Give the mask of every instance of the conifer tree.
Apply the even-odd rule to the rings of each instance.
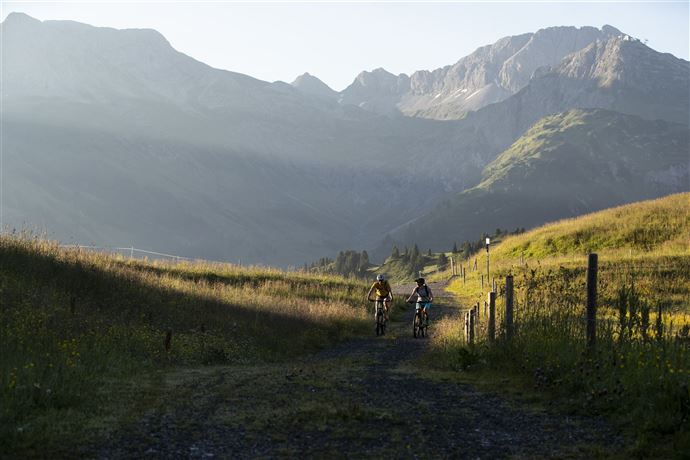
[[[438,269],[442,270],[446,267],[448,263],[448,259],[444,252],[440,252],[437,261]]]
[[[419,248],[418,248],[417,244],[415,244],[412,250],[411,259],[413,260],[418,258],[420,254]]]

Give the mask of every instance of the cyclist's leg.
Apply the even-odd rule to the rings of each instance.
[[[417,301],[415,306],[416,312],[419,312],[420,320],[420,322],[423,318],[424,312],[423,314],[424,304],[419,301]]]
[[[386,298],[384,301],[384,314],[387,321],[389,320],[390,304],[391,303],[390,299]]]

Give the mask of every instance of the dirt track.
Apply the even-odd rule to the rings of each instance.
[[[536,410],[449,380],[428,378],[416,363],[429,339],[413,339],[410,328],[412,311],[408,309],[382,339],[372,336],[356,339],[289,364],[210,368],[185,371],[169,376],[170,400],[110,439],[94,453],[98,458],[118,458],[148,456],[166,458],[253,458],[257,457],[412,458],[590,458],[595,455],[607,455],[620,439],[604,422]],[[458,314],[459,310],[439,285],[431,284],[436,299],[431,318]],[[412,285],[396,289],[396,294],[410,295]]]

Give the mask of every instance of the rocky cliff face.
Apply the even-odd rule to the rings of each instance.
[[[431,71],[423,70],[415,72],[409,77],[403,74],[395,76],[382,69],[360,74],[352,85],[341,93],[341,102],[355,105],[384,114],[399,112],[409,116],[440,119],[460,119],[466,113],[506,99],[527,85],[536,71],[545,66],[556,66],[563,58],[596,42],[623,35],[620,31],[610,26],[604,26],[601,30],[593,27],[554,27],[516,36],[506,37],[493,44],[482,47],[454,64]]]
[[[356,78],[353,83],[340,93],[339,103],[349,105],[355,105],[361,108],[377,113],[387,115],[391,115],[399,113],[396,106],[400,99],[409,91],[410,81],[409,77],[405,74],[395,75],[382,68],[378,68],[370,72],[365,71],[360,73]]]
[[[601,108],[639,116],[648,120],[658,119],[687,124],[690,114],[687,102],[690,98],[690,63],[669,54],[660,53],[635,40],[623,36],[593,43],[586,48],[565,58],[560,64],[551,69],[542,67],[540,71],[522,90],[505,100],[468,114],[461,125],[466,132],[462,139],[468,146],[480,142],[485,146],[483,151],[495,154],[506,148],[538,120],[544,116],[577,108]],[[489,155],[485,157],[489,161],[493,158]]]

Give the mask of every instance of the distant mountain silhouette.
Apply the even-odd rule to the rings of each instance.
[[[152,30],[98,28],[70,21],[40,21],[14,12],[2,23],[4,196],[5,221],[14,226],[35,225],[61,241],[133,246],[193,257],[289,265],[317,259],[345,248],[363,249],[378,246],[388,234],[416,236],[414,228],[436,205],[482,183],[483,170],[542,117],[579,108],[598,108],[688,125],[688,62],[651,49],[612,28],[554,28],[510,38],[479,50],[423,83],[421,74],[395,76],[381,69],[362,73],[348,89],[337,94],[312,75],[305,74],[292,83],[269,82],[211,67],[173,49],[163,36]],[[431,104],[428,91],[453,91],[470,84],[489,100],[490,87],[500,87],[500,100],[485,106]],[[661,145],[654,132],[670,134],[669,123],[639,121],[653,146]],[[400,110],[400,103],[415,87],[420,104],[412,111]],[[613,123],[624,139],[634,123]],[[460,120],[430,120],[446,109]],[[535,209],[533,222],[546,221],[553,214]],[[451,230],[430,228],[427,241]],[[632,164],[643,158],[630,154]]]
[[[338,93],[332,89],[318,78],[307,73],[304,73],[296,78],[291,84],[292,86],[305,93],[329,99],[334,99],[338,97]]]

